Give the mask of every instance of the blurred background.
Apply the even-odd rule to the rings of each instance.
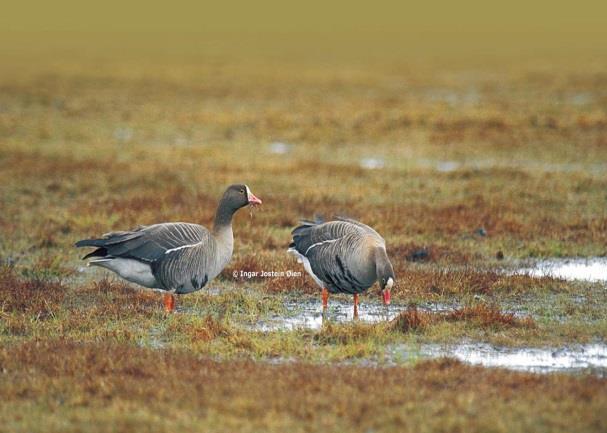
[[[3,51],[20,52],[56,50],[65,55],[91,55],[95,53],[113,57],[120,55],[147,55],[188,56],[212,55],[317,57],[328,60],[334,57],[364,60],[387,56],[393,60],[405,61],[408,56],[432,58],[439,56],[493,56],[503,54],[532,56],[564,53],[594,55],[604,55],[607,34],[604,3],[596,0],[583,0],[575,4],[542,0],[531,2],[517,0],[506,3],[466,0],[455,3],[438,1],[416,2],[382,1],[358,4],[343,1],[323,2],[314,0],[302,3],[263,0],[255,3],[239,1],[215,2],[177,1],[170,4],[152,4],[142,1],[111,1],[96,3],[61,0],[51,3],[10,0],[4,3],[0,24],[3,35]]]

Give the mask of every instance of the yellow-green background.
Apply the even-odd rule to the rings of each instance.
[[[123,53],[188,55],[214,52],[274,56],[319,56],[327,59],[344,56],[370,60],[382,54],[403,60],[410,56],[488,57],[501,54],[522,55],[531,57],[565,53],[604,56],[607,43],[607,7],[604,2],[592,0],[569,2],[539,1],[445,1],[407,2],[387,1],[361,2],[284,1],[210,2],[183,1],[161,2],[135,1],[123,2],[114,0],[99,2],[58,0],[52,2],[11,0],[3,2],[0,17],[0,54],[57,50],[58,55],[86,56],[95,51],[113,55]]]

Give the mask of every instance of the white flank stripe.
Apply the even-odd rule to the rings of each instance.
[[[164,254],[168,254],[172,252],[187,248],[192,248],[198,246],[202,244],[202,241],[201,241],[194,244],[190,244],[166,250]]]
[[[297,257],[299,263],[303,264],[306,271],[314,280],[321,288],[325,286],[323,282],[316,276],[312,270],[311,265],[307,257],[301,254],[294,248],[290,248],[286,251]]]
[[[304,254],[304,256],[307,256],[308,252],[313,248],[323,244],[336,242],[337,241],[341,239],[342,238],[338,238],[338,239],[327,240],[313,244],[309,247],[307,249]]]

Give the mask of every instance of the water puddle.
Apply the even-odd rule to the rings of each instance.
[[[446,173],[453,172],[461,168],[462,163],[455,161],[438,161],[436,164],[436,169],[437,171]]]
[[[285,302],[286,313],[273,315],[263,320],[250,325],[250,329],[261,331],[294,330],[302,328],[316,330],[321,328],[324,320],[334,323],[347,323],[353,321],[353,302],[339,299],[330,299],[328,309],[324,317],[320,300],[289,300]],[[386,306],[380,303],[370,302],[364,302],[359,305],[359,322],[374,323],[391,320],[398,316],[401,312],[407,309],[407,305],[401,304],[393,304]],[[418,305],[418,309],[437,312],[451,311],[455,307],[437,303],[426,303]]]
[[[424,158],[411,161],[421,167],[432,169],[444,173],[450,173],[465,170],[480,170],[503,169],[531,171],[553,172],[557,173],[564,172],[583,172],[597,175],[599,174],[604,175],[607,171],[607,164],[603,162],[588,163],[576,162],[550,162],[538,160],[526,160],[514,159],[510,160],[496,159],[476,159],[446,160],[440,160]]]
[[[383,169],[385,166],[385,161],[383,158],[379,158],[367,157],[369,158],[364,158],[360,160],[359,164],[361,168],[371,170],[376,170]]]
[[[607,378],[607,343],[598,343],[560,347],[530,347],[516,348],[495,346],[485,343],[464,341],[458,344],[394,344],[387,346],[383,356],[367,358],[357,358],[342,362],[346,364],[375,367],[405,365],[416,359],[434,359],[444,357],[453,358],[469,364],[538,373],[560,372],[565,373],[589,373]],[[353,319],[353,307],[350,298],[335,297],[330,299],[328,309],[324,318],[320,299],[311,298],[303,299],[287,299],[284,303],[284,310],[269,315],[262,320],[240,319],[237,324],[247,329],[260,332],[289,331],[300,329],[320,330],[325,320],[334,323],[351,323]],[[387,307],[378,302],[363,302],[359,307],[359,322],[374,323],[391,320],[409,307],[405,304],[393,304]],[[157,326],[150,329],[149,338],[141,344],[157,349],[163,349],[168,346],[169,338],[164,335],[164,327]],[[421,310],[436,312],[449,312],[459,306],[455,305],[428,302],[416,306]],[[182,313],[204,314],[204,309],[183,306],[177,310]],[[274,363],[295,362],[296,359],[272,358],[264,361]]]
[[[580,92],[568,95],[567,95],[565,99],[569,104],[577,106],[582,106],[589,105],[595,102],[595,97],[592,93],[586,92]]]
[[[416,356],[423,358],[432,358],[445,357],[454,358],[466,363],[488,367],[499,367],[515,370],[541,373],[560,372],[568,372],[572,373],[590,370],[602,376],[607,375],[607,344],[600,344],[574,345],[561,348],[516,348],[498,347],[483,343],[464,343],[456,345],[440,345],[430,344],[421,346],[418,351],[414,351],[408,346],[402,345],[391,348],[388,352],[388,357],[392,359],[409,359]]]
[[[607,282],[607,256],[587,259],[551,259],[537,262],[530,266],[519,269],[515,273],[529,275],[535,277],[550,277],[559,278],[571,281]]]
[[[269,152],[275,154],[281,155],[285,155],[291,152],[292,148],[292,145],[287,143],[281,142],[274,142],[269,144]]]
[[[482,97],[479,91],[475,88],[456,90],[445,88],[431,88],[421,93],[421,96],[428,101],[436,103],[444,103],[454,107],[478,104],[481,101]]]
[[[167,347],[168,343],[168,339],[163,336],[164,330],[160,327],[156,326],[151,329],[149,333],[149,337],[148,346],[153,349],[163,349]],[[144,345],[146,344],[141,344]]]
[[[132,128],[126,127],[120,127],[115,129],[113,135],[115,140],[119,142],[126,143],[131,141],[134,136],[134,131]]]

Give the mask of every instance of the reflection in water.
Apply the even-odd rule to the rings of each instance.
[[[433,344],[423,345],[415,352],[405,345],[395,346],[389,349],[388,358],[398,358],[418,356],[426,358],[448,357],[457,359],[467,363],[489,367],[499,367],[522,371],[545,373],[552,372],[573,372],[588,369],[593,369],[602,374],[607,373],[607,345],[603,344],[573,345],[561,348],[532,348],[528,347],[520,348],[497,347],[484,343],[464,343],[453,345],[439,345]]]
[[[323,312],[320,300],[290,300],[285,303],[286,314],[274,315],[252,325],[253,329],[262,331],[291,330],[300,328],[313,329],[321,329],[323,322]],[[369,302],[359,304],[359,321],[369,323],[392,320],[408,307],[404,304],[393,304],[386,306],[380,303]],[[353,321],[353,303],[338,299],[331,299],[324,319],[336,323],[344,323]],[[451,311],[451,307],[436,303],[427,303],[417,308],[435,311]]]
[[[536,262],[533,266],[520,269],[517,273],[538,277],[546,276],[568,280],[579,280],[595,282],[607,282],[607,258],[603,257],[586,259],[553,259]]]
[[[372,170],[376,169],[380,169],[384,168],[385,164],[384,158],[369,157],[361,159],[359,164],[361,168]]]
[[[277,154],[288,154],[292,149],[292,145],[282,142],[274,142],[269,145],[269,149],[270,153]]]

